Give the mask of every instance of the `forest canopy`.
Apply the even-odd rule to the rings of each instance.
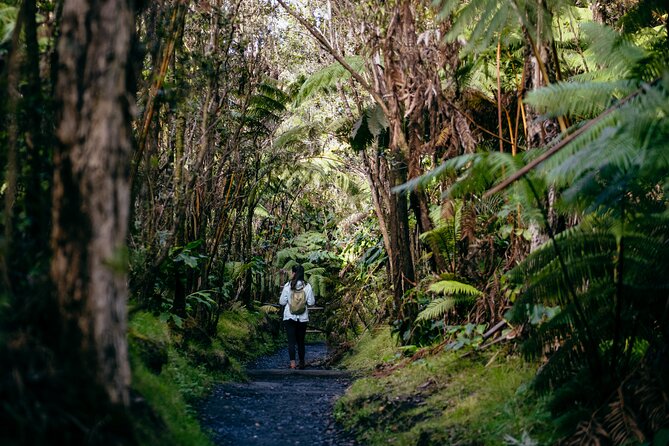
[[[277,319],[273,305],[294,264],[301,264],[323,310],[319,325],[333,345],[351,346],[364,331],[386,324],[406,351],[475,349],[502,342],[538,366],[531,389],[548,401],[561,444],[650,444],[669,430],[669,286],[669,221],[667,194],[669,183],[669,6],[661,0],[391,0],[247,0],[159,1],[7,0],[0,2],[0,161],[1,165],[0,323],[0,427],[10,444],[47,444],[51,438],[77,443],[92,435],[104,444],[130,444],[137,439],[126,421],[136,406],[128,319],[146,310],[170,326],[186,352],[189,341],[211,346],[225,311],[241,308]]]

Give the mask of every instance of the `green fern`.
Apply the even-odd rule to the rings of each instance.
[[[435,293],[450,295],[454,295],[474,297],[481,296],[483,293],[474,287],[468,284],[453,280],[440,280],[430,285],[429,290]]]
[[[295,126],[284,131],[274,140],[273,144],[276,149],[283,149],[294,148],[299,149],[303,148],[306,142],[312,139],[312,136],[316,133],[321,130],[319,124],[305,124],[301,125]]]
[[[256,87],[256,92],[250,99],[244,118],[244,123],[258,133],[262,130],[265,134],[270,134],[281,121],[283,113],[286,111],[286,104],[289,98],[277,85],[276,81],[271,79],[267,79]]]
[[[302,85],[296,96],[295,101],[297,105],[318,92],[328,91],[333,88],[339,83],[348,80],[352,74],[340,64],[336,62],[311,75]],[[359,56],[350,56],[345,58],[346,62],[358,73],[362,72],[365,66],[365,62],[363,58]]]
[[[10,40],[14,29],[18,14],[18,8],[8,5],[4,3],[0,3],[0,45]]]
[[[626,80],[602,83],[593,81],[587,82],[565,82],[554,84],[538,90],[528,93],[525,99],[526,103],[535,107],[540,112],[544,112],[546,117],[569,116],[575,116],[585,118],[591,118],[598,115],[613,103],[617,99],[621,99],[636,90],[639,86],[637,82]]]
[[[557,388],[582,386],[585,381],[591,390],[586,397],[576,392],[563,393],[560,398],[571,398],[569,406],[555,400],[555,411],[570,411],[574,405],[597,407],[616,386],[616,377],[628,376],[649,347],[662,345],[667,332],[656,328],[666,325],[663,309],[668,299],[669,280],[665,273],[669,265],[669,218],[660,214],[634,218],[629,214],[619,216],[612,214],[606,217],[589,218],[581,225],[557,236],[555,241],[561,257],[556,256],[556,248],[549,243],[533,253],[508,275],[511,282],[523,287],[509,317],[513,323],[524,323],[530,316],[530,310],[536,305],[559,305],[561,311],[553,318],[532,328],[522,347],[527,356],[538,358],[548,354],[549,360],[536,375],[535,386],[542,391]],[[619,218],[627,219],[622,225]]]
[[[555,16],[566,15],[573,9],[573,3],[566,0],[554,0],[547,2],[547,9],[542,8],[540,3],[530,0],[472,0],[464,3],[459,0],[437,0],[432,3],[437,7],[439,16],[444,19],[450,17],[453,21],[453,25],[446,37],[450,42],[463,37],[466,41],[464,51],[468,53],[476,53],[495,45],[499,36],[512,36],[514,32],[518,32],[521,26],[526,28],[531,36],[536,36],[538,32],[543,36],[543,40],[552,41],[554,35],[552,25],[551,14]],[[542,29],[537,29],[537,23],[543,23]],[[541,20],[535,19],[541,15]]]
[[[434,320],[443,316],[458,304],[471,302],[483,293],[470,285],[454,280],[440,280],[430,285],[429,290],[435,293],[448,295],[433,300],[417,316],[416,321]]]
[[[432,320],[440,318],[444,315],[454,307],[456,303],[455,299],[451,297],[441,297],[443,298],[438,298],[430,302],[427,307],[420,312],[416,318],[417,322],[421,321]]]
[[[420,235],[420,239],[427,242],[431,245],[436,247],[446,258],[452,272],[455,272],[457,268],[458,250],[458,243],[462,237],[462,227],[463,203],[460,199],[450,202],[453,210],[451,217],[446,219],[442,217],[441,207],[436,206],[431,209],[430,216],[434,226],[432,230],[425,232]]]
[[[523,353],[534,358],[549,358],[536,375],[535,387],[542,391],[554,390],[551,406],[557,419],[570,429],[606,402],[624,377],[628,377],[642,358],[655,358],[658,352],[666,352],[669,326],[666,313],[669,261],[669,118],[669,59],[666,44],[666,28],[646,28],[636,35],[622,34],[601,25],[586,24],[582,29],[587,47],[585,58],[591,71],[529,94],[525,101],[549,117],[568,115],[576,123],[569,133],[582,126],[584,119],[593,119],[585,130],[504,193],[507,199],[537,207],[526,183],[533,184],[540,198],[551,184],[559,194],[556,206],[570,216],[578,213],[581,224],[555,236],[553,240],[531,254],[506,276],[520,291],[508,318],[514,323],[525,324],[527,336],[522,345]],[[449,198],[475,196],[562,141],[563,135],[544,148],[512,158],[497,154],[477,154],[452,159],[433,171],[401,188],[405,189],[427,187],[440,179],[455,183],[445,194]],[[513,32],[494,20],[502,4],[511,5],[511,0],[474,0],[465,4],[448,0],[437,3],[456,21],[449,38],[466,36],[468,52],[492,43],[487,23],[497,28],[496,34]],[[529,323],[538,307],[558,307],[558,314],[534,324]],[[430,315],[447,310],[452,303],[445,299],[434,303]],[[555,14],[565,2],[545,2]],[[514,1],[521,11],[530,11],[528,2]],[[522,22],[534,36],[530,23]],[[471,27],[480,18],[485,24]],[[666,363],[658,373],[667,374]]]

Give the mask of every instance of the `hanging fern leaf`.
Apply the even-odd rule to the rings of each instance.
[[[298,105],[317,92],[326,91],[334,87],[339,82],[345,81],[350,78],[351,73],[340,64],[336,62],[311,75],[303,84],[296,96],[295,101]],[[358,73],[362,72],[365,66],[365,62],[363,58],[359,56],[350,56],[345,58],[346,62]]]
[[[611,105],[612,101],[626,96],[638,88],[638,84],[634,81],[621,80],[614,82],[563,82],[555,84],[530,92],[526,97],[525,102],[537,108],[538,111],[546,113],[546,117],[569,116],[576,116],[589,118],[597,115]]]
[[[455,298],[449,297],[442,297],[434,300],[430,302],[426,308],[420,312],[416,318],[416,321],[420,321],[437,319],[441,317],[454,307],[456,302]]]
[[[366,109],[362,115],[354,124],[351,133],[350,141],[351,147],[355,150],[363,150],[373,142],[382,140],[380,144],[386,145],[389,138],[388,133],[389,123],[378,104]]]

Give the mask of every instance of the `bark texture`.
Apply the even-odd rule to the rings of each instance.
[[[63,7],[61,34],[57,47],[59,61],[56,91],[58,110],[57,132],[58,146],[54,156],[55,168],[53,195],[53,224],[51,239],[53,253],[51,274],[61,313],[63,347],[78,351],[73,356],[107,394],[111,403],[127,405],[130,370],[127,355],[126,327],[127,323],[126,246],[130,197],[129,171],[132,148],[130,119],[135,102],[130,92],[132,86],[130,60],[134,31],[134,17],[131,2],[124,0],[65,0]]]

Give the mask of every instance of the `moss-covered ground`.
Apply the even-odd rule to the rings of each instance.
[[[387,328],[364,336],[344,364],[364,377],[357,380],[337,403],[334,416],[349,430],[355,433],[362,445],[434,445],[438,444],[461,445],[550,444],[554,431],[543,399],[529,390],[529,384],[536,370],[536,364],[527,363],[506,346],[476,351],[444,351],[440,349],[409,360],[395,344]]]
[[[197,342],[185,334],[183,330],[172,328],[157,316],[148,312],[135,312],[130,319],[129,333],[131,365],[133,372],[133,425],[137,441],[143,445],[211,445],[210,441],[202,431],[191,405],[204,395],[214,383],[242,377],[242,363],[277,348],[277,337],[268,328],[268,321],[265,315],[240,308],[222,313],[218,323],[216,337],[205,342]]]

